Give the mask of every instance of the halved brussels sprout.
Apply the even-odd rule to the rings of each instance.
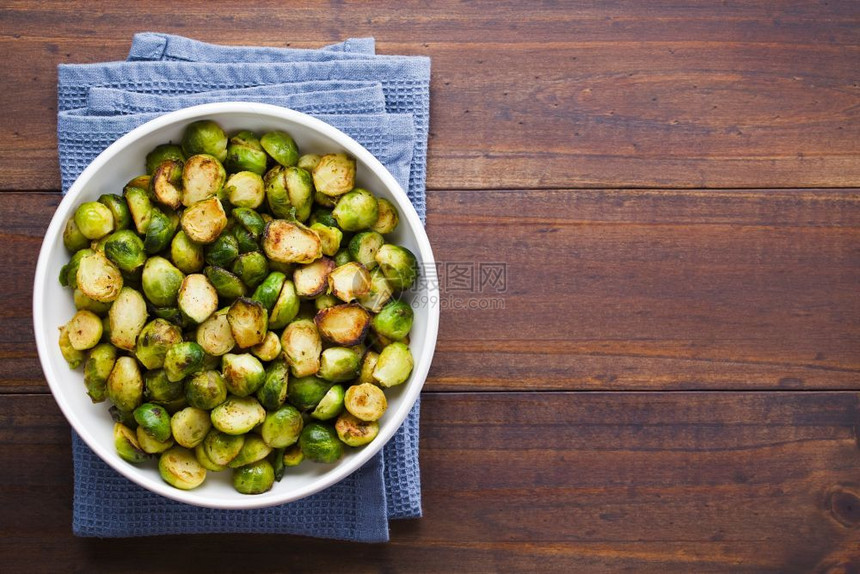
[[[257,250],[252,252],[242,253],[235,261],[232,267],[233,273],[237,276],[250,288],[255,288],[264,280],[268,273],[268,262],[265,256]]]
[[[263,342],[268,328],[267,312],[260,302],[241,297],[234,301],[227,312],[227,316],[234,339],[240,348],[248,348]]]
[[[405,344],[401,342],[395,342],[386,346],[380,354],[373,372],[373,377],[381,387],[392,387],[403,383],[408,379],[414,365],[414,361],[409,347]]]
[[[344,398],[344,405],[347,411],[357,418],[364,421],[374,421],[379,420],[387,409],[387,400],[383,391],[377,386],[371,383],[365,383],[351,386],[346,390]]]
[[[330,227],[318,222],[311,225],[310,229],[317,233],[320,238],[323,255],[333,257],[338,252],[343,236],[341,230],[336,227]]]
[[[150,189],[151,193],[156,199],[160,203],[173,209],[179,208],[183,203],[183,183],[182,178],[184,165],[182,160],[172,159],[168,159],[159,164],[154,171],[150,183]]]
[[[394,292],[381,270],[377,268],[370,275],[370,283],[368,292],[357,299],[360,305],[373,313],[379,313],[384,306],[390,299]]]
[[[378,314],[374,316],[371,322],[371,327],[377,334],[394,341],[399,341],[406,337],[410,332],[412,325],[414,313],[411,306],[406,302],[398,300],[388,303]]]
[[[367,294],[370,289],[370,275],[367,270],[361,263],[353,261],[338,267],[331,272],[328,278],[328,284],[330,292],[343,301],[348,303]]]
[[[212,370],[208,370],[195,373],[185,384],[185,396],[190,406],[209,411],[226,400],[228,393],[226,381],[224,377],[219,372]]]
[[[101,317],[106,316],[112,303],[105,303],[93,300],[84,294],[81,290],[76,288],[73,294],[73,298],[76,309],[90,311]]]
[[[210,416],[213,426],[221,432],[232,435],[243,435],[265,420],[266,411],[255,398],[246,396],[232,396],[212,410]]]
[[[368,270],[372,270],[378,265],[375,259],[376,255],[380,248],[384,245],[385,241],[383,236],[377,232],[373,231],[366,231],[357,234],[351,239],[348,248],[352,259],[364,265]]]
[[[145,397],[150,402],[155,402],[164,405],[174,403],[183,396],[183,385],[182,381],[178,381],[174,382],[169,380],[162,367],[158,369],[148,370],[144,373]]]
[[[306,264],[322,257],[322,246],[319,236],[314,232],[300,223],[277,219],[266,225],[262,240],[262,246],[267,257],[275,261],[286,263],[297,263]]]
[[[317,191],[328,196],[340,196],[352,190],[355,185],[355,177],[356,163],[354,158],[348,156],[344,153],[323,155],[312,171],[314,185]]]
[[[343,386],[336,384],[329,388],[329,389],[311,413],[312,417],[319,420],[328,420],[337,416],[343,411],[344,405],[344,398],[345,396]]]
[[[228,201],[234,206],[255,209],[262,205],[265,198],[265,190],[262,177],[257,173],[250,171],[241,171],[231,175],[224,185],[224,190]]]
[[[102,338],[103,327],[101,318],[91,311],[81,310],[76,313],[69,322],[66,327],[68,334],[69,342],[72,348],[81,351],[95,347]]]
[[[359,304],[351,303],[327,308],[319,311],[313,319],[323,337],[335,344],[343,346],[352,346],[361,343],[365,336],[370,322],[370,316]]]
[[[167,143],[156,146],[146,157],[146,168],[147,174],[152,175],[161,164],[166,161],[173,161],[184,162],[185,156],[180,146],[175,144]]]
[[[304,456],[298,443],[284,449],[282,457],[282,462],[285,467],[294,467],[299,465],[304,460]]]
[[[237,133],[230,139],[227,148],[227,155],[224,164],[228,171],[232,173],[244,171],[249,171],[260,175],[264,173],[267,165],[268,157],[264,151],[256,134],[250,131],[245,130]]]
[[[271,489],[275,480],[275,473],[272,465],[268,460],[264,459],[251,464],[239,467],[233,470],[232,482],[235,489],[242,494],[261,494]]]
[[[209,413],[204,410],[193,407],[187,407],[175,413],[174,413],[170,420],[170,427],[173,438],[180,445],[187,448],[194,448],[202,443],[211,427],[211,422]]]
[[[118,348],[131,351],[135,349],[138,336],[146,323],[148,315],[145,301],[142,295],[134,289],[124,287],[114,302],[109,312],[110,334],[110,342]]]
[[[243,446],[239,453],[227,466],[234,469],[257,462],[266,458],[272,451],[272,447],[267,444],[261,437],[254,434],[248,434],[245,438]]]
[[[117,349],[108,343],[103,343],[93,348],[86,361],[84,368],[84,382],[88,393],[93,403],[103,402],[106,397],[106,386],[107,380],[114,366],[117,356]]]
[[[165,357],[168,349],[183,340],[181,330],[175,325],[162,318],[157,318],[145,325],[138,335],[134,352],[136,357],[146,369],[159,369],[163,367]]]
[[[98,201],[108,207],[113,215],[114,219],[114,230],[128,229],[132,223],[132,219],[127,202],[122,196],[115,194],[104,194],[99,197]]]
[[[182,150],[187,157],[202,153],[211,155],[223,162],[226,159],[228,139],[226,134],[219,124],[211,120],[199,120],[188,125],[185,130],[182,141]]]
[[[278,409],[286,400],[289,377],[288,374],[289,370],[285,360],[274,360],[266,367],[264,384],[257,391],[256,396],[259,401],[266,409],[270,411]]]
[[[310,173],[303,169],[298,167],[288,167],[283,170],[283,179],[288,195],[290,203],[295,210],[295,218],[300,221],[305,221],[309,218],[313,204],[313,197],[314,191],[312,178]]]
[[[335,431],[331,426],[325,424],[313,422],[304,427],[300,437],[299,444],[304,457],[312,461],[320,463],[333,463],[340,459],[343,455],[343,443],[339,440]]]
[[[294,283],[290,280],[285,280],[278,297],[269,315],[269,329],[280,329],[284,327],[295,318],[298,313],[300,306],[300,301],[297,294]]]
[[[111,210],[103,204],[97,201],[83,202],[77,209],[74,216],[75,224],[82,235],[88,239],[93,240],[97,240],[107,235],[115,229],[115,222]]]
[[[342,347],[329,347],[322,352],[321,359],[321,365],[317,376],[332,382],[344,382],[358,377],[360,366],[360,357],[353,349]]]
[[[118,268],[106,256],[98,252],[91,252],[82,257],[78,263],[75,286],[90,298],[100,302],[112,302],[118,297],[123,287],[123,278]],[[77,253],[84,253],[84,249]]]
[[[295,320],[287,325],[282,334],[281,343],[286,359],[294,376],[301,377],[315,374],[320,368],[320,357],[322,350],[322,342],[316,325],[310,320]]]
[[[133,415],[138,425],[138,429],[141,429],[157,441],[164,442],[171,438],[171,434],[170,417],[163,406],[153,403],[143,403],[133,411]]]
[[[376,255],[376,260],[380,267],[385,277],[393,289],[398,290],[404,290],[411,287],[418,275],[418,266],[417,261],[413,253],[404,247],[390,244],[385,244],[379,250]]]
[[[251,298],[260,302],[267,311],[271,311],[275,305],[279,295],[286,280],[286,276],[282,272],[276,271],[271,273],[258,285]]]
[[[265,369],[259,360],[250,353],[238,354],[229,354],[223,355],[222,366],[223,375],[229,391],[236,396],[243,397],[253,394],[264,384],[266,376]]]
[[[158,465],[160,475],[165,482],[181,490],[189,490],[199,487],[205,480],[207,471],[198,461],[193,452],[181,446],[175,446],[161,454]]]
[[[318,223],[326,227],[337,228],[337,223],[332,214],[331,209],[320,207],[313,211],[310,217],[309,222],[312,226]]]
[[[293,275],[293,280],[298,296],[309,298],[315,297],[323,293],[328,289],[329,283],[329,275],[335,268],[334,261],[326,257],[323,257],[311,263],[297,268]]]
[[[174,236],[171,242],[170,251],[170,257],[174,265],[182,272],[188,274],[198,272],[203,269],[204,263],[204,250],[202,246],[190,240],[183,230],[179,230]]]
[[[148,459],[148,454],[143,450],[137,440],[135,431],[126,426],[118,422],[114,426],[114,444],[117,454],[124,460],[133,464],[138,464],[143,462]]]
[[[178,343],[170,347],[165,356],[163,368],[169,380],[174,382],[179,381],[192,374],[202,369],[204,365],[204,352],[201,346],[195,342],[187,341],[186,342]]]
[[[144,243],[136,233],[127,229],[114,232],[107,237],[104,243],[104,255],[123,271],[132,272],[141,266],[146,262],[147,256],[144,247]]]
[[[298,409],[302,411],[310,411],[316,408],[327,392],[332,385],[331,382],[312,376],[295,377],[289,378],[288,387],[287,400]]]
[[[382,198],[377,198],[378,204],[378,218],[376,223],[371,226],[371,230],[378,233],[383,234],[391,233],[396,230],[399,222],[399,215],[395,206],[389,200]]]
[[[138,426],[136,429],[136,438],[143,451],[149,454],[156,454],[161,453],[171,448],[175,444],[171,436],[164,441],[160,441],[145,431],[142,427]]]
[[[117,359],[106,383],[106,396],[119,410],[131,412],[142,403],[143,393],[143,380],[136,360],[126,356]]]
[[[215,288],[204,274],[192,274],[185,277],[178,292],[177,303],[180,310],[190,319],[198,324],[202,323],[216,311],[218,306],[218,294]]]
[[[264,134],[260,139],[260,143],[263,148],[268,154],[272,158],[281,165],[287,167],[296,165],[299,155],[297,146],[294,140],[288,133],[281,131],[274,131]]]
[[[74,217],[71,217],[67,222],[66,226],[63,233],[63,239],[64,245],[69,252],[74,253],[82,249],[89,247],[91,241],[83,235],[75,222]]]
[[[340,440],[349,446],[356,447],[365,445],[373,441],[379,433],[379,425],[377,421],[365,421],[358,418],[348,412],[344,412],[338,418],[335,424],[335,429]]]
[[[297,443],[303,427],[303,419],[301,414],[295,407],[288,405],[283,405],[273,412],[267,414],[261,428],[261,435],[264,442],[271,447],[276,448],[282,448]]]
[[[178,294],[185,277],[183,273],[168,260],[159,256],[153,256],[148,259],[143,267],[142,280],[142,288],[148,300],[154,305],[160,307],[171,307],[176,305]]]
[[[207,435],[202,444],[204,448],[205,453],[214,464],[225,466],[237,456],[244,444],[245,439],[245,435],[230,435],[222,432],[213,427]]]
[[[264,340],[260,343],[251,347],[251,352],[262,361],[271,361],[280,356],[282,349],[279,336],[274,331],[268,331],[265,336]]]
[[[138,233],[144,234],[148,227],[151,219],[153,207],[148,192],[144,189],[137,187],[131,187],[127,186],[124,191],[124,197],[127,203],[133,222]]]
[[[297,166],[301,168],[310,172],[314,170],[321,160],[321,156],[314,154],[304,154],[299,157],[297,164]]]
[[[362,360],[360,371],[357,381],[359,384],[366,383],[375,383],[376,381],[373,377],[373,373],[379,357],[379,353],[372,351],[366,351]]]
[[[227,309],[222,309],[212,315],[202,323],[201,323],[196,332],[196,340],[208,355],[221,356],[229,352],[235,347],[236,343],[233,337],[229,322],[227,318]]]
[[[175,217],[175,213],[168,214],[157,208],[152,208],[150,221],[143,242],[145,251],[149,254],[159,253],[169,245],[175,233],[176,229],[171,217]]]
[[[232,211],[231,216],[235,221],[240,226],[249,232],[255,240],[259,238],[263,231],[266,223],[258,212],[253,209],[242,207],[237,207]]]
[[[258,239],[253,232],[240,225],[235,225],[229,232],[236,238],[239,251],[240,254],[244,253],[260,251],[261,248]]]
[[[229,233],[224,233],[212,243],[204,248],[206,262],[211,265],[224,268],[228,268],[239,255],[239,247],[235,236]]]
[[[214,266],[208,266],[204,269],[204,273],[216,290],[220,297],[229,300],[244,296],[247,292],[247,288],[243,282],[235,275],[229,271],[220,267]]]
[[[343,231],[359,231],[370,228],[378,221],[378,202],[374,195],[366,189],[356,188],[341,197],[331,213]]]
[[[347,248],[342,248],[335,254],[334,258],[336,266],[340,266],[345,264],[353,260]]]
[[[74,253],[68,263],[61,268],[59,275],[59,283],[64,287],[68,286],[73,289],[77,289],[77,274],[80,263],[84,258],[97,252],[89,248],[84,248]]]
[[[193,242],[203,244],[213,243],[227,226],[227,217],[220,200],[216,197],[211,197],[193,204],[184,211],[181,218],[181,225],[183,230]]]
[[[203,441],[194,448],[194,453],[196,458],[201,465],[209,471],[218,472],[225,470],[228,466],[217,464],[211,460],[206,452]],[[207,414],[207,421],[208,419],[208,412]]]
[[[295,218],[295,211],[290,200],[283,174],[284,167],[277,165],[267,171],[263,177],[265,197],[269,209],[276,218],[287,219],[291,220]]]

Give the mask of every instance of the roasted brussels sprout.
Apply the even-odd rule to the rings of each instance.
[[[350,255],[354,261],[358,262],[365,266],[369,271],[374,269],[377,265],[375,258],[378,251],[384,245],[385,241],[382,235],[374,231],[365,231],[355,235],[350,241],[348,247]]]
[[[207,154],[213,156],[222,162],[226,159],[228,139],[226,134],[218,124],[211,120],[199,120],[188,125],[185,130],[181,145],[183,153],[188,157],[198,154]]]
[[[204,274],[190,274],[185,277],[178,292],[177,303],[180,310],[196,324],[202,323],[216,311],[218,306],[218,294],[215,288]]]
[[[302,411],[311,411],[316,408],[327,392],[332,385],[332,383],[312,375],[311,376],[291,377],[288,383],[288,389],[287,400],[298,409]]]
[[[143,393],[143,380],[137,363],[134,358],[124,356],[117,359],[107,381],[106,388],[106,394],[108,399],[121,410],[131,412],[142,403]]]
[[[233,273],[242,280],[243,283],[250,288],[256,288],[265,278],[269,272],[268,262],[265,256],[257,250],[252,252],[242,253],[234,262],[232,268]]]
[[[267,171],[263,177],[264,190],[268,207],[275,218],[288,219],[290,220],[295,219],[295,210],[291,204],[283,175],[284,168],[279,164]]]
[[[216,197],[211,197],[193,204],[184,210],[181,219],[181,225],[183,230],[192,241],[201,244],[213,243],[227,226],[227,217],[220,200]]]
[[[174,382],[169,380],[163,368],[153,370],[149,370],[144,373],[144,395],[147,401],[162,404],[162,405],[173,404],[183,397],[183,381],[178,381]]]
[[[163,162],[172,161],[184,162],[185,156],[180,146],[175,144],[167,143],[156,146],[146,157],[146,168],[147,174],[152,175]]]
[[[268,320],[265,308],[257,301],[241,297],[235,300],[227,312],[227,318],[235,341],[240,348],[248,348],[263,342],[268,328]]]
[[[321,335],[332,343],[343,346],[353,346],[361,343],[365,336],[370,322],[370,316],[359,304],[351,303],[320,310],[315,316],[314,321]]]
[[[360,367],[360,358],[358,354],[351,349],[343,347],[329,347],[322,352],[320,368],[318,372],[318,376],[332,382],[343,382],[354,379],[358,376]]]
[[[63,233],[63,239],[64,245],[69,252],[74,253],[82,249],[89,247],[91,241],[83,235],[75,222],[74,217],[73,217],[68,220]]]
[[[295,320],[287,325],[281,337],[281,344],[287,361],[294,376],[301,377],[315,374],[320,368],[320,357],[322,350],[322,342],[316,325],[310,320]]]
[[[236,344],[227,316],[227,309],[223,309],[211,315],[208,319],[201,323],[196,332],[196,340],[208,355],[221,356],[229,352],[234,348]]]
[[[148,454],[143,450],[137,440],[135,431],[126,426],[118,422],[114,426],[114,444],[117,454],[124,460],[133,464],[138,464],[143,462],[148,459]]]
[[[205,481],[207,471],[199,462],[192,451],[180,446],[175,446],[161,454],[158,465],[160,475],[165,482],[181,490],[190,490],[198,487]]]
[[[381,270],[377,268],[370,275],[369,291],[357,299],[360,305],[372,313],[378,313],[390,299],[394,292]]]
[[[351,302],[367,294],[370,289],[370,275],[365,267],[360,263],[353,261],[338,267],[331,272],[328,278],[329,291],[338,298],[347,303]]]
[[[75,287],[79,288],[85,295],[99,302],[113,302],[119,295],[123,287],[123,280],[122,275],[117,267],[100,252],[91,252],[86,254],[78,261],[77,266]],[[84,249],[77,253],[84,253]]]
[[[274,450],[258,435],[249,433],[245,436],[245,440],[241,450],[238,454],[227,466],[234,469],[251,464],[264,459]]]
[[[177,326],[164,319],[156,318],[145,325],[137,337],[135,349],[135,356],[145,368],[150,370],[162,368],[167,350],[175,344],[182,342],[182,332]]]
[[[300,306],[300,302],[293,282],[289,280],[285,280],[278,297],[269,315],[269,329],[280,329],[284,327],[295,318],[298,313]]]
[[[349,413],[363,421],[375,421],[380,419],[387,408],[387,400],[383,391],[376,385],[369,383],[364,383],[351,386],[346,390],[344,398],[344,406]]]
[[[262,246],[267,257],[275,261],[286,263],[295,263],[306,264],[322,257],[322,246],[319,236],[314,232],[300,223],[277,219],[266,225],[262,239]]]
[[[369,350],[365,353],[361,363],[360,372],[356,383],[376,383],[376,381],[373,377],[373,371],[377,363],[379,355],[377,352]]]
[[[195,342],[187,341],[173,345],[169,348],[165,356],[163,368],[167,376],[170,381],[179,381],[192,374],[202,369],[204,364],[204,352],[201,346]]]
[[[144,293],[149,301],[154,305],[160,307],[171,307],[176,305],[179,291],[185,278],[184,274],[168,260],[159,256],[153,256],[148,259],[143,267],[142,286]]]
[[[274,360],[268,366],[265,371],[265,379],[264,383],[257,391],[256,396],[260,403],[269,411],[278,409],[286,400],[289,376],[289,368],[284,360]]]
[[[333,428],[325,424],[313,422],[305,426],[300,437],[299,444],[304,457],[314,462],[330,464],[340,459],[343,455],[343,444],[338,438],[336,433]]]
[[[271,311],[274,307],[286,280],[286,274],[276,271],[269,274],[256,288],[251,298],[256,301],[260,302],[267,311]]]
[[[184,161],[176,159],[168,159],[159,164],[152,173],[152,177],[150,183],[150,191],[152,196],[160,203],[173,209],[179,208],[183,203],[183,175]]]
[[[298,161],[297,166],[310,172],[314,170],[321,160],[321,156],[314,154],[304,154],[299,157]]]
[[[122,271],[131,272],[142,266],[145,262],[147,257],[144,247],[144,243],[137,234],[130,230],[124,229],[115,232],[108,236],[104,244],[104,254],[110,260]]]
[[[74,253],[69,262],[61,268],[59,275],[59,281],[61,285],[65,287],[68,286],[74,289],[78,289],[77,284],[77,275],[80,263],[84,258],[97,252],[89,248],[84,248]]]
[[[408,346],[401,342],[395,342],[388,345],[383,349],[378,358],[377,363],[373,371],[373,377],[381,387],[391,387],[404,383],[408,378],[411,373],[414,363],[412,355]]]
[[[282,349],[279,336],[274,331],[267,331],[264,340],[260,343],[251,347],[251,352],[262,361],[268,362],[273,360],[280,356],[282,352]]]
[[[370,228],[378,221],[378,203],[374,195],[365,189],[356,188],[341,197],[334,208],[332,214],[341,229],[345,231],[359,231]]]
[[[348,412],[344,412],[338,418],[335,424],[335,428],[338,438],[344,443],[349,446],[354,447],[362,446],[371,442],[375,439],[379,431],[379,425],[377,421],[365,421],[356,417]]]
[[[344,401],[345,395],[343,386],[339,384],[335,384],[328,389],[323,397],[311,413],[312,417],[319,420],[328,420],[338,416],[344,410]]]
[[[74,304],[76,309],[90,311],[101,317],[106,316],[112,303],[105,303],[93,300],[87,296],[79,289],[75,289],[73,295]]]
[[[294,140],[288,133],[281,131],[274,131],[264,134],[260,139],[260,143],[263,148],[268,154],[272,158],[281,165],[287,167],[296,165],[299,155],[297,146]]]
[[[412,286],[418,275],[418,268],[417,261],[413,253],[407,249],[401,246],[389,244],[385,244],[379,250],[376,255],[376,260],[388,282],[394,290],[405,290]]]
[[[310,217],[313,201],[314,192],[312,176],[304,169],[297,167],[288,167],[283,170],[283,178],[291,206],[295,209],[295,218],[300,221],[304,222]]]
[[[127,203],[136,231],[141,234],[145,234],[151,219],[153,207],[148,192],[144,189],[132,186],[127,186],[124,191],[124,197]]]
[[[216,464],[225,466],[237,456],[244,444],[245,439],[245,435],[230,435],[217,430],[216,428],[212,428],[202,443],[206,454],[211,461]]]
[[[115,222],[111,210],[103,204],[97,201],[83,202],[77,209],[74,216],[75,224],[82,235],[88,239],[93,240],[99,239],[107,235],[113,231],[115,227]]]
[[[288,405],[283,405],[276,410],[267,414],[261,428],[261,435],[266,444],[274,448],[282,448],[297,443],[303,427],[303,419],[301,414],[295,407]]]
[[[212,370],[206,370],[195,374],[185,383],[185,396],[190,406],[205,410],[210,410],[225,401],[228,395],[226,380],[219,372]]]
[[[174,413],[170,420],[170,427],[173,438],[179,445],[188,448],[194,448],[202,443],[211,427],[210,415],[207,411],[194,407],[187,407],[175,413]]]
[[[153,403],[143,403],[133,411],[133,416],[138,424],[138,428],[141,429],[157,441],[162,442],[169,440],[172,436],[170,422],[170,417],[163,406]]]
[[[315,297],[323,293],[328,289],[329,283],[329,275],[335,268],[334,261],[326,257],[323,257],[311,263],[297,268],[293,275],[293,280],[297,293],[299,297],[310,298]]]
[[[226,179],[226,171],[218,159],[208,154],[197,154],[188,158],[185,162],[181,174],[181,183],[182,187],[181,202],[187,207],[204,200],[214,197],[221,191]]]
[[[227,154],[224,163],[227,170],[232,173],[247,171],[261,175],[265,172],[268,158],[260,143],[260,139],[251,131],[244,130],[237,133],[230,138],[227,148]]]
[[[309,222],[313,229],[313,225],[318,224],[328,227],[337,228],[337,223],[332,214],[331,209],[321,207],[313,211],[310,217]]]
[[[282,462],[285,467],[294,467],[299,465],[304,460],[304,456],[298,443],[284,449],[282,456]]]
[[[132,220],[128,205],[126,201],[122,196],[115,194],[104,194],[99,197],[98,201],[110,209],[114,219],[114,230],[128,229],[132,224]]]
[[[158,454],[163,452],[174,446],[175,443],[171,437],[163,441],[160,441],[147,432],[139,425],[136,429],[136,437],[139,444],[143,451],[149,454]]]
[[[146,253],[151,254],[159,253],[167,247],[171,241],[176,230],[173,222],[170,215],[157,208],[152,208],[150,220],[143,242]]]
[[[229,271],[220,267],[214,266],[208,266],[204,269],[204,273],[211,283],[220,297],[229,300],[244,296],[247,292],[247,288],[243,282],[235,275]]]
[[[241,171],[231,175],[224,185],[224,190],[228,201],[234,206],[255,209],[262,205],[265,198],[265,190],[262,177],[257,173],[250,171]]]
[[[117,351],[115,347],[108,343],[103,343],[94,347],[87,358],[84,368],[84,382],[89,396],[94,403],[103,402],[106,397],[106,388],[107,380],[114,366],[117,356]]]
[[[254,397],[242,396],[232,396],[211,410],[210,416],[213,426],[221,432],[232,435],[243,435],[264,421],[266,416],[266,411]]]
[[[108,314],[110,327],[110,342],[118,348],[130,351],[134,350],[136,345],[138,336],[144,327],[148,316],[145,301],[142,295],[134,289],[124,287],[110,309]]]
[[[210,265],[225,268],[230,267],[239,254],[239,248],[238,243],[234,235],[227,233],[223,233],[212,243],[205,247],[205,259]]]
[[[238,354],[229,354],[223,356],[222,365],[223,375],[229,392],[239,397],[245,397],[254,393],[264,384],[266,376],[265,369],[259,360],[250,353]]]
[[[412,308],[408,303],[399,300],[388,303],[371,321],[371,327],[377,334],[394,341],[398,341],[406,337],[409,333],[411,329],[414,315]]]
[[[87,350],[96,346],[102,338],[103,327],[101,318],[91,311],[81,310],[76,313],[66,326],[69,342],[72,348],[79,351]]]
[[[336,227],[330,227],[320,223],[313,223],[310,227],[320,238],[322,253],[326,256],[331,257],[335,256],[339,249],[343,236],[341,230]]]
[[[383,234],[391,233],[396,230],[399,222],[399,215],[395,206],[389,200],[382,198],[378,198],[378,218],[375,224],[371,226],[371,230],[378,233]]]
[[[242,494],[261,494],[271,489],[275,480],[274,470],[272,465],[268,460],[264,459],[247,465],[242,466],[233,470],[232,482],[235,489]]]
[[[328,196],[340,196],[352,190],[355,185],[355,159],[350,157],[343,153],[323,155],[312,172],[315,189],[319,192]]]
[[[193,242],[187,236],[184,231],[179,230],[174,236],[171,242],[170,251],[170,258],[175,266],[181,271],[186,274],[196,273],[202,270],[204,266],[204,251],[203,246]]]

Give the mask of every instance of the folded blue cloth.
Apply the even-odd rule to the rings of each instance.
[[[197,63],[143,62],[59,66],[58,138],[64,192],[90,160],[119,136],[166,111],[212,101],[241,100],[274,103],[314,115],[351,135],[381,160],[410,195],[423,221],[424,215],[424,182],[429,104],[429,59],[373,56],[373,39],[349,40],[321,51],[217,46],[179,37],[159,34],[137,34],[134,40],[129,59],[193,59]],[[418,452],[418,403],[383,452],[348,479],[307,499],[273,508],[245,511],[226,511],[196,508],[159,497],[127,481],[95,456],[76,435],[73,442],[75,473],[74,529],[77,535],[108,537],[178,533],[233,532],[287,533],[362,541],[387,541],[387,520],[421,516]],[[292,62],[261,65],[210,63],[223,60],[238,61]]]

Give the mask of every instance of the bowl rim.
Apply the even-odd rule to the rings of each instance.
[[[397,200],[401,220],[405,219],[415,236],[421,260],[425,269],[435,269],[435,259],[423,224],[404,190],[383,164],[359,143],[344,132],[314,117],[288,108],[267,104],[237,101],[197,105],[166,113],[145,123],[119,138],[98,155],[81,173],[70,187],[55,211],[43,239],[34,276],[33,295],[33,313],[34,331],[40,363],[53,397],[71,426],[100,459],[131,481],[150,491],[170,499],[196,506],[219,509],[250,509],[274,506],[298,500],[319,492],[339,482],[359,469],[381,450],[403,423],[419,397],[429,371],[437,341],[440,310],[438,284],[432,281],[426,282],[428,309],[426,339],[421,355],[416,357],[409,385],[404,391],[401,403],[394,414],[395,422],[381,429],[377,439],[305,485],[278,495],[274,489],[264,495],[212,500],[202,497],[193,490],[184,491],[140,474],[134,466],[121,460],[95,440],[94,435],[59,391],[59,377],[47,357],[56,350],[56,342],[50,343],[45,325],[45,308],[41,305],[49,279],[48,254],[88,181],[132,141],[166,127],[219,115],[238,113],[266,116],[303,125],[331,139],[375,173]]]

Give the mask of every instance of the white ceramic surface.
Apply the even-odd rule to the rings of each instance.
[[[436,342],[439,317],[439,293],[434,281],[423,281],[421,291],[410,294],[416,312],[409,343],[416,363],[408,383],[387,391],[389,407],[382,419],[378,438],[364,448],[347,450],[348,454],[336,464],[328,465],[307,462],[289,471],[268,493],[253,496],[238,494],[230,484],[230,472],[209,473],[204,485],[192,491],[181,491],[163,483],[153,462],[134,467],[115,454],[108,403],[92,404],[85,391],[81,368],[71,371],[57,348],[58,330],[75,312],[71,291],[60,286],[57,279],[59,270],[70,258],[61,241],[64,224],[81,202],[95,199],[103,193],[121,193],[125,182],[144,172],[144,156],[158,144],[170,141],[179,142],[185,126],[192,121],[207,118],[217,121],[229,133],[242,128],[262,133],[276,129],[286,130],[294,137],[302,153],[345,151],[357,157],[357,184],[394,203],[400,212],[400,225],[388,240],[407,247],[416,254],[422,269],[435,269],[433,254],[423,226],[404,192],[383,165],[354,140],[333,127],[299,112],[263,104],[231,102],[197,106],[166,114],[134,130],[111,145],[86,168],[59,206],[46,233],[39,257],[34,283],[33,311],[36,340],[42,367],[54,397],[71,425],[99,456],[127,478],[158,494],[193,505],[217,508],[255,508],[275,505],[303,498],[334,484],[352,473],[379,451],[401,425],[418,396],[428,373]]]

